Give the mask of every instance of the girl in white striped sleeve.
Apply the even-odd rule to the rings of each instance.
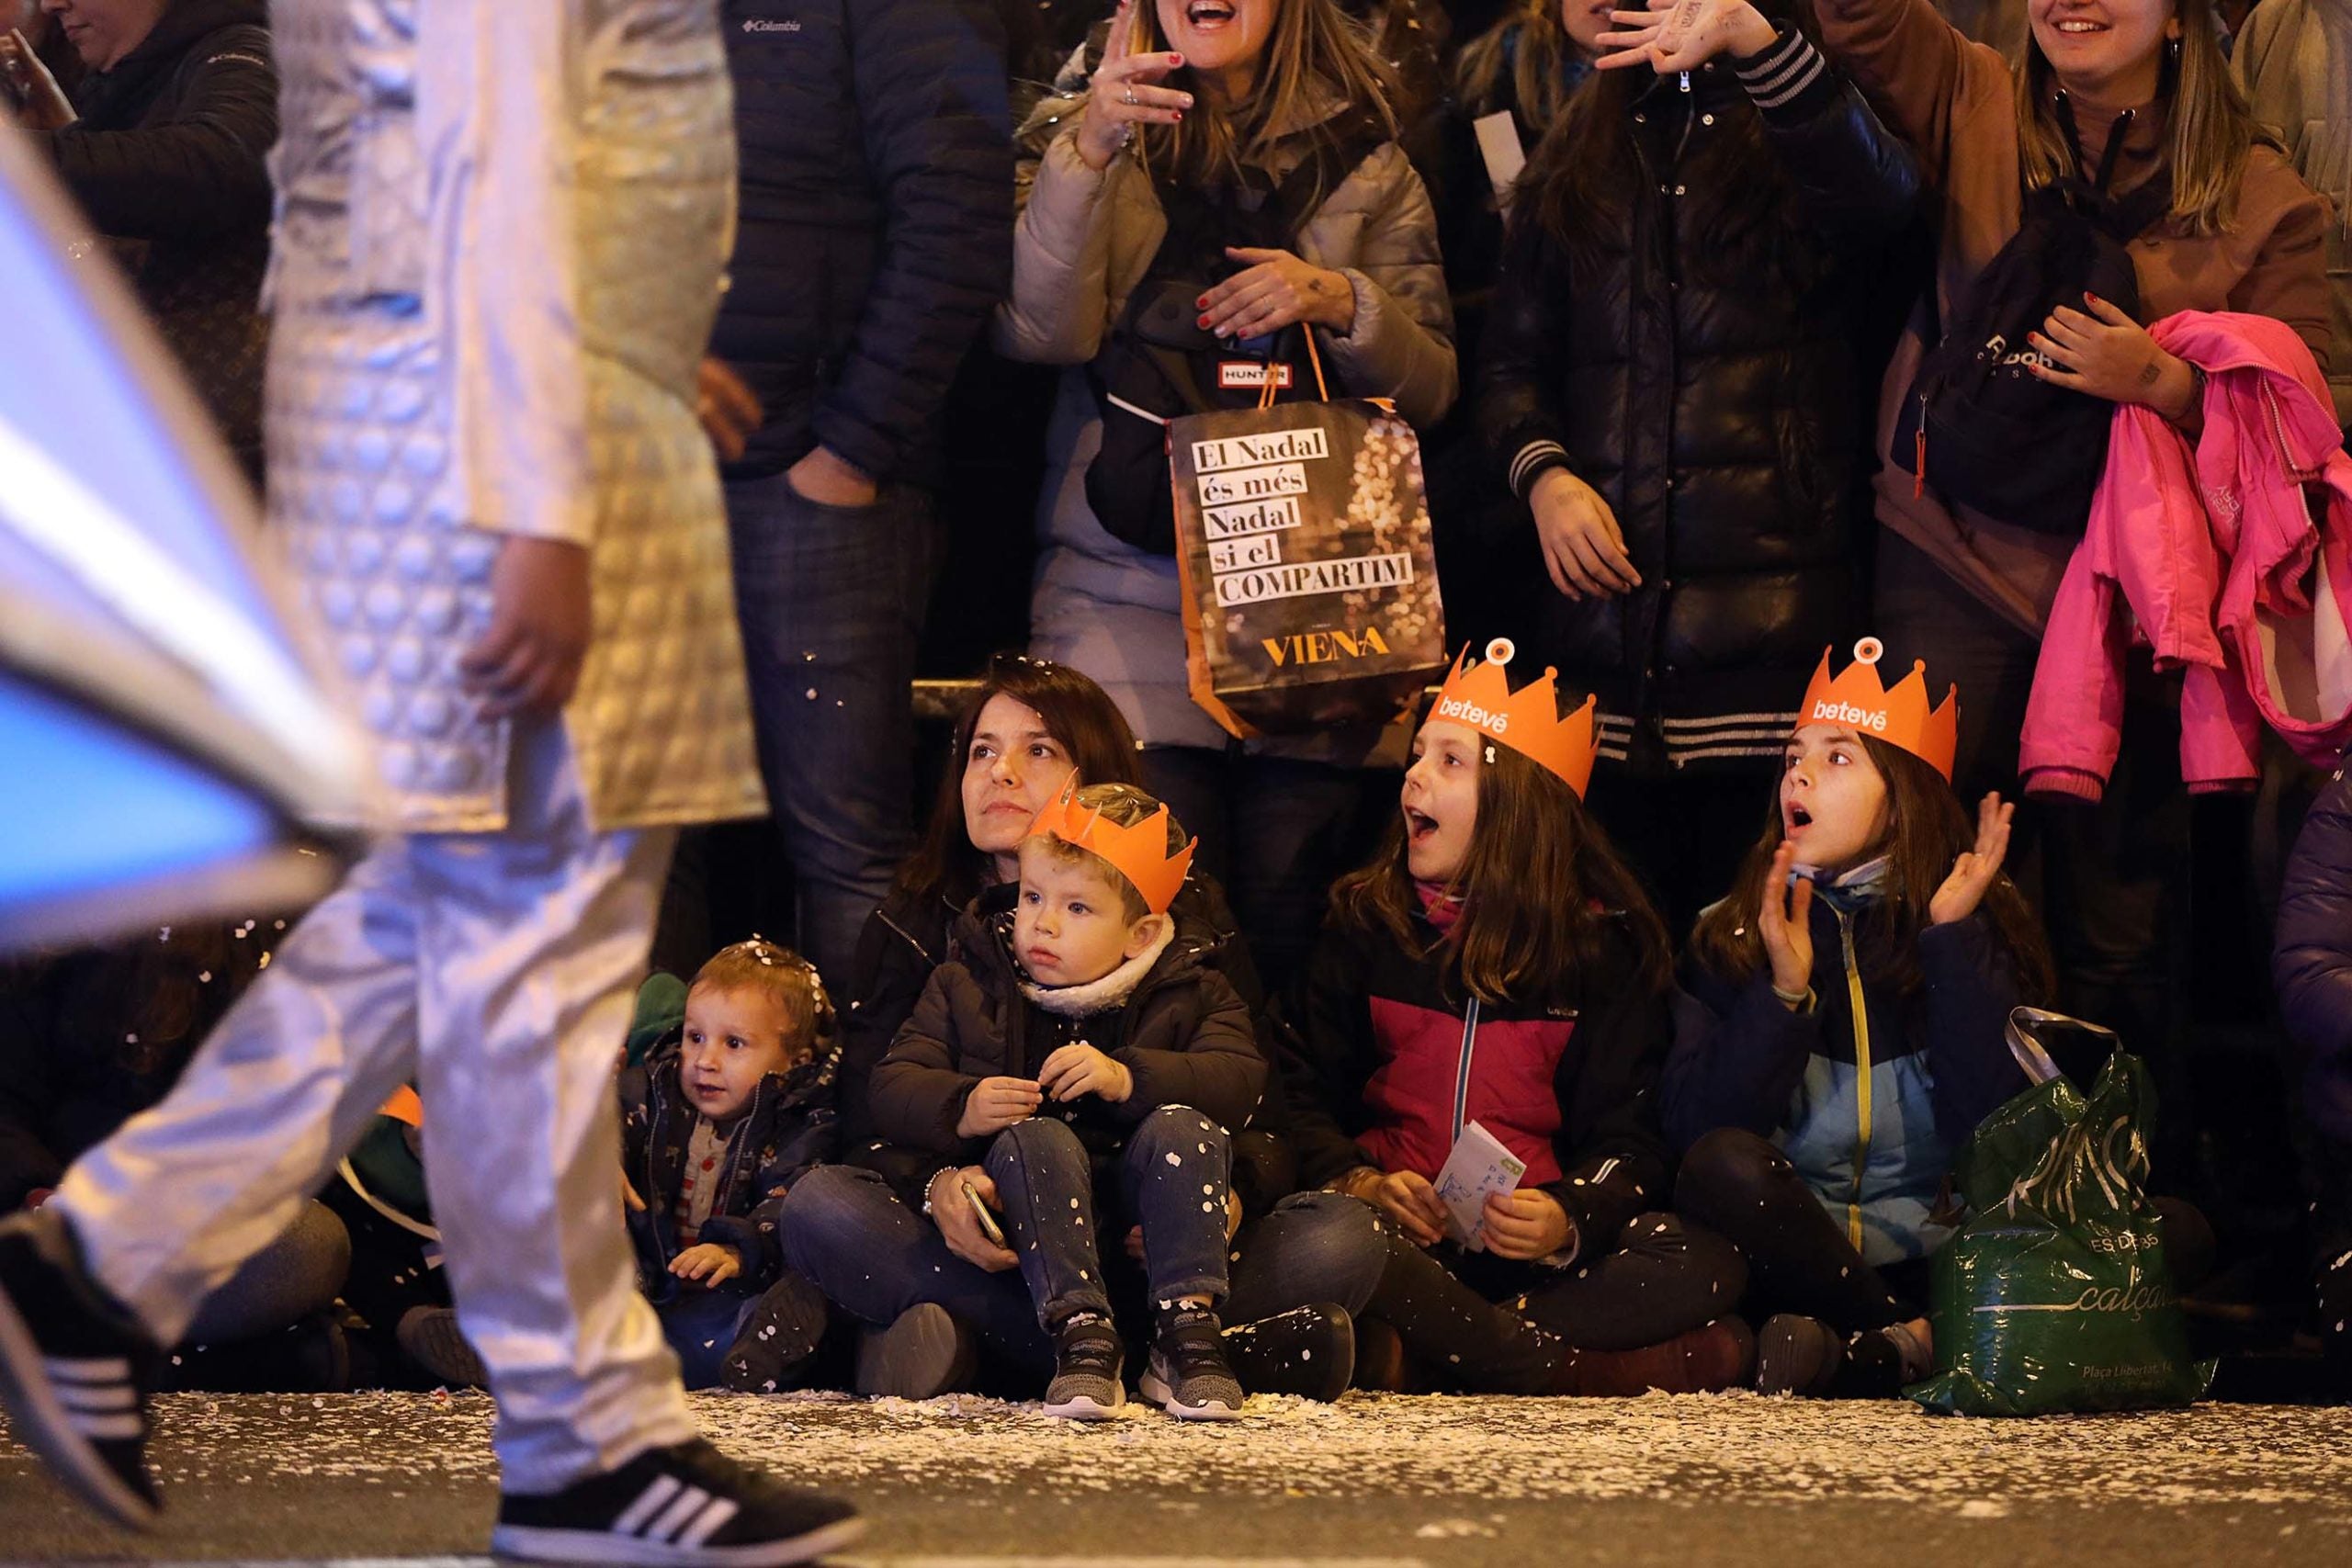
[[[1789,0],[1689,0],[1674,12],[1618,11],[1597,78],[1577,93],[1532,157],[1518,186],[1479,382],[1477,421],[1498,474],[1525,505],[1554,589],[1537,612],[1535,651],[1600,699],[1600,766],[1589,802],[1679,931],[1727,883],[1793,716],[1787,705],[1825,643],[1850,638],[1863,581],[1856,549],[1872,367],[1857,336],[1883,316],[1889,330],[1916,288],[1888,288],[1886,310],[1870,305],[1917,195],[1909,157],[1825,63]]]

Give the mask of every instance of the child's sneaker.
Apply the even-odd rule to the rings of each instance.
[[[1338,1400],[1349,1386],[1356,1366],[1356,1325],[1343,1307],[1329,1303],[1307,1305],[1256,1322],[1224,1329],[1222,1336],[1224,1351],[1239,1384],[1250,1393],[1293,1395],[1327,1403]]]
[[[615,1470],[548,1495],[503,1495],[491,1540],[493,1552],[527,1561],[636,1565],[650,1568],[770,1568],[807,1562],[848,1544],[863,1533],[865,1522],[842,1499],[785,1484],[762,1472],[730,1460],[707,1442],[698,1439],[645,1453]]]
[[[1228,1420],[1239,1417],[1243,1402],[1241,1388],[1226,1359],[1217,1317],[1210,1308],[1163,1308],[1159,1315],[1147,1370],[1140,1384],[1144,1397],[1162,1406],[1170,1415],[1187,1420]]]
[[[119,1525],[137,1529],[153,1524],[161,1500],[144,1461],[153,1368],[161,1357],[144,1331],[88,1275],[62,1216],[43,1208],[0,1222],[0,1399],[5,1399],[15,1438],[40,1455],[79,1498]]]
[[[1125,1404],[1123,1348],[1118,1333],[1110,1320],[1095,1313],[1076,1313],[1056,1327],[1057,1369],[1046,1392],[1044,1411],[1047,1416],[1078,1420],[1106,1420]]]

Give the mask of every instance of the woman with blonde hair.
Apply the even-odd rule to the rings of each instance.
[[[1031,651],[1091,673],[1121,706],[1141,743],[1144,783],[1201,836],[1200,865],[1224,881],[1273,982],[1305,948],[1324,891],[1356,852],[1342,826],[1357,817],[1374,733],[1348,730],[1237,744],[1189,696],[1176,566],[1167,536],[1163,428],[1099,393],[1148,318],[1153,343],[1191,357],[1285,355],[1307,375],[1295,326],[1312,329],[1335,396],[1392,398],[1405,419],[1424,429],[1442,416],[1458,389],[1452,325],[1430,201],[1397,141],[1389,73],[1332,0],[1124,0],[1087,91],[1040,105],[1031,132],[1050,141],[1023,173],[1013,286],[995,321],[998,346],[1012,358],[1067,366],[1050,427]],[[1135,525],[1158,507],[1159,537]]]
[[[1912,148],[1940,206],[1933,306],[1945,323],[2024,220],[2029,194],[2100,167],[2118,141],[2109,187],[2119,205],[2155,179],[2171,181],[2163,215],[2125,243],[2140,294],[2139,321],[2102,299],[2055,309],[2031,343],[2036,376],[2108,401],[2143,403],[2193,432],[2201,415],[2199,376],[2156,345],[2143,325],[2184,310],[2250,312],[2285,321],[2328,368],[2330,321],[2323,257],[2327,209],[2247,114],[2215,39],[2212,0],[2029,0],[2030,39],[2015,63],[1959,32],[1928,0],[1815,0],[1824,45]],[[2043,895],[2065,1011],[2106,1022],[2154,1064],[2167,1102],[2184,1098],[2177,1052],[2165,1048],[2178,1014],[2171,976],[2187,969],[2181,870],[2188,853],[2189,804],[2177,765],[2177,677],[2158,677],[2142,663],[2128,692],[2121,754],[2102,807],[2025,811],[2020,829],[2042,841]],[[1877,474],[1876,514],[1891,535],[1879,545],[1873,620],[1886,631],[1892,669],[1920,659],[1973,694],[1961,724],[1954,784],[1964,799],[2011,787],[2042,627],[2077,539],[1948,504],[1906,465],[1887,464]],[[1929,344],[1915,322],[1883,381],[1877,446],[1885,455]],[[1685,63],[1662,37],[1681,7],[1644,28],[1660,71]],[[2172,1116],[2159,1176],[2193,1130],[2187,1116]],[[1702,18],[1724,0],[1686,0]]]

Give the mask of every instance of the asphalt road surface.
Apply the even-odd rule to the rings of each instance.
[[[2224,1565],[2352,1565],[2352,1410],[2214,1405],[2177,1414],[1991,1422],[1932,1418],[1904,1404],[1832,1404],[1730,1395],[1601,1401],[1355,1396],[1335,1406],[1261,1398],[1231,1427],[1183,1426],[1146,1409],[1093,1428],[1050,1421],[1029,1408],[961,1396],[922,1404],[815,1396],[701,1396],[697,1414],[729,1451],[858,1497],[874,1527],[843,1562],[893,1568],[1406,1568],[1411,1565],[1790,1564],[1793,1568]],[[166,1528],[152,1537],[123,1537],[85,1517],[11,1442],[0,1441],[0,1562],[344,1563],[400,1559],[479,1563],[495,1498],[487,1400],[478,1395],[383,1395],[174,1397],[161,1402],[155,1455],[171,1506]]]

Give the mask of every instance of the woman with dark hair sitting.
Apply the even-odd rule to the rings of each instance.
[[[847,1158],[859,1169],[833,1169],[818,1178],[787,1218],[787,1229],[803,1225],[831,1184],[880,1181],[902,1190],[919,1183],[922,1157],[877,1141],[870,1097],[871,1077],[912,1012],[933,972],[950,956],[950,934],[968,908],[1011,908],[1018,875],[1017,851],[1038,811],[1074,776],[1082,783],[1137,785],[1136,744],[1114,701],[1087,675],[1050,660],[1007,654],[996,657],[955,723],[951,757],[921,844],[862,934],[850,974],[838,1091]],[[893,1314],[889,1328],[868,1336],[859,1359],[859,1391],[922,1397],[959,1384],[970,1374],[974,1348],[970,1329],[933,1304]],[[1311,1312],[1239,1333],[1231,1358],[1246,1387],[1264,1393],[1275,1385],[1332,1393],[1322,1369],[1345,1359],[1334,1350],[1281,1366],[1301,1342],[1336,1347],[1352,1342],[1343,1315]],[[1258,1018],[1265,997],[1249,950],[1216,883],[1197,872],[1187,879],[1170,908],[1180,939],[1194,943]],[[1292,1167],[1282,1144],[1261,1130],[1236,1127],[1233,1186],[1244,1210],[1260,1213],[1289,1190]],[[952,1253],[984,1268],[1001,1268],[1004,1257],[967,1206],[945,1205],[929,1213]],[[1014,1362],[1044,1346],[990,1347]]]

